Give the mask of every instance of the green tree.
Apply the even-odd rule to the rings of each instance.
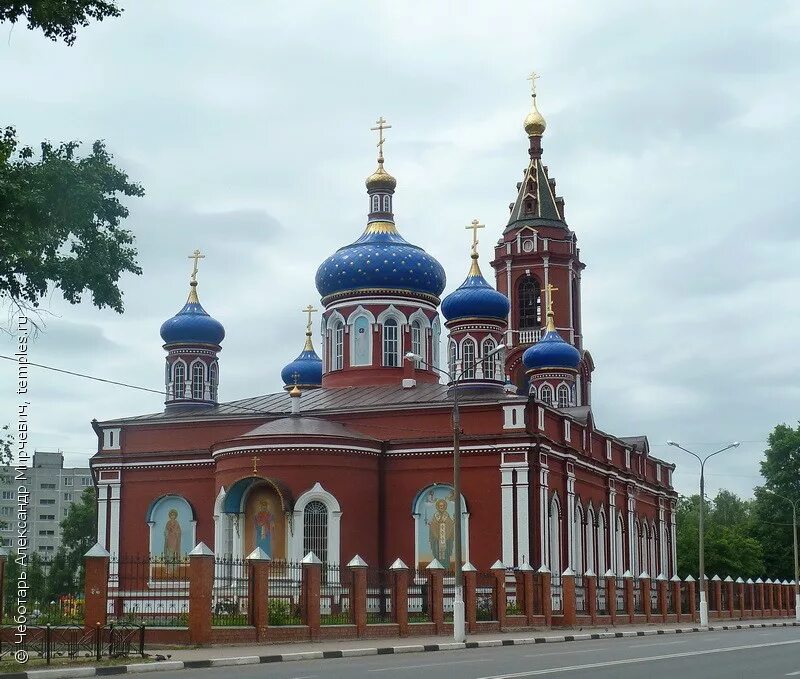
[[[78,156],[79,142],[67,142],[55,145],[43,141],[39,155],[31,147],[19,147],[14,128],[7,127],[0,143],[0,298],[7,298],[19,309],[35,308],[51,284],[59,288],[67,301],[76,304],[84,291],[90,291],[97,308],[110,307],[118,312],[123,310],[122,295],[117,282],[124,271],[140,275],[132,234],[119,226],[129,213],[119,196],[143,196],[143,189],[112,163],[112,158],[101,141],[93,142],[91,154]]]
[[[89,487],[82,492],[79,500],[70,506],[67,516],[60,524],[62,533],[60,546],[54,560],[53,585],[57,581],[59,592],[53,592],[57,595],[82,591],[84,580],[84,556],[94,544],[96,540],[96,498],[94,488]]]
[[[117,5],[117,1],[86,0],[0,0],[0,22],[8,21],[14,24],[21,19],[27,20],[29,30],[41,29],[45,36],[54,41],[61,39],[68,45],[72,45],[76,37],[76,28],[88,26],[90,20],[102,21],[105,17],[119,17],[122,11]]]

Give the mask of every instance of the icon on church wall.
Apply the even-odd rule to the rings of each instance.
[[[151,575],[153,579],[185,579],[189,576],[185,569],[188,564],[188,554],[193,547],[192,510],[185,498],[177,496],[166,496],[159,499],[152,507],[148,518],[151,528],[150,549],[154,564]]]
[[[456,508],[455,495],[452,487],[448,485],[434,485],[420,493],[413,512],[418,519],[416,523],[417,569],[424,569],[435,557],[448,571],[455,567],[454,541]],[[462,513],[462,554],[466,556],[467,528],[465,518]]]
[[[252,490],[247,499],[245,510],[245,555],[260,547],[272,560],[282,560],[286,559],[285,520],[281,507],[281,501],[274,489],[268,486],[259,486]]]

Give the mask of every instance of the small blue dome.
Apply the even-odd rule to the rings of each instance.
[[[322,383],[322,360],[313,349],[305,348],[296,359],[285,366],[281,372],[281,379],[288,388],[296,384],[301,387],[319,387]]]
[[[346,291],[365,289],[395,289],[439,297],[444,289],[446,282],[445,272],[440,263],[421,248],[407,242],[396,230],[391,222],[374,222],[369,224],[364,234],[356,241],[339,249],[321,264],[316,275],[316,287],[323,298]]]
[[[580,353],[574,346],[564,341],[555,329],[549,329],[542,339],[527,349],[523,355],[523,362],[527,369],[554,368],[576,369],[580,361]]]
[[[490,318],[500,320],[506,320],[511,305],[507,297],[490,286],[481,274],[476,261],[469,275],[460,287],[445,297],[442,302],[441,309],[444,316],[448,321],[464,318]]]
[[[221,323],[209,315],[203,308],[193,294],[183,308],[174,316],[163,323],[160,329],[161,338],[165,344],[183,343],[188,344],[201,344],[220,345],[225,336],[225,330]]]

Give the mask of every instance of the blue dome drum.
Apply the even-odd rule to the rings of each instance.
[[[544,337],[525,351],[522,359],[525,366],[529,371],[550,368],[555,368],[576,371],[580,362],[580,353],[575,347],[562,339],[557,330],[549,328]]]
[[[297,387],[305,389],[322,387],[322,360],[315,352],[312,341],[312,315],[316,310],[310,305],[302,311],[308,315],[305,344],[303,350],[297,358],[285,366],[281,372],[281,378],[287,390]]]
[[[444,298],[441,308],[443,314],[448,321],[470,318],[484,318],[505,321],[509,313],[510,305],[508,298],[490,286],[482,275],[477,263],[477,253],[474,253],[472,267],[468,276],[461,286]]]
[[[196,294],[196,281],[191,281],[192,286],[189,298],[183,308],[174,316],[163,323],[160,329],[160,334],[165,345],[180,344],[203,344],[219,346],[225,336],[225,330],[221,323],[209,315],[200,304]]]

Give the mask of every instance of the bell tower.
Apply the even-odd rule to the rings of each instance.
[[[532,104],[523,124],[528,140],[529,161],[521,181],[516,184],[516,199],[511,204],[508,222],[495,248],[492,266],[495,270],[497,290],[508,297],[510,304],[505,340],[506,350],[506,373],[521,393],[529,393],[528,377],[522,359],[523,352],[544,337],[546,321],[544,290],[553,290],[553,307],[557,310],[552,322],[554,328],[565,341],[573,345],[582,355],[576,378],[576,405],[590,405],[591,395],[590,383],[593,364],[591,357],[583,348],[581,313],[581,274],[585,266],[581,260],[576,235],[566,224],[564,199],[557,194],[555,179],[550,177],[548,167],[542,163],[542,139],[547,125],[537,106],[536,80],[540,77],[534,73],[530,75]]]

